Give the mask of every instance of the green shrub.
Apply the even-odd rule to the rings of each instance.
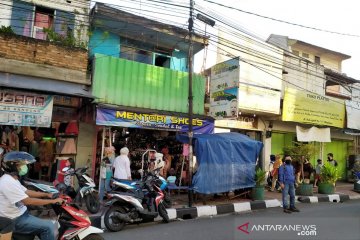
[[[266,178],[266,172],[260,168],[257,168],[255,174],[255,178],[256,186],[263,186]]]
[[[335,184],[336,182],[340,177],[338,171],[338,170],[336,167],[329,163],[325,163],[322,168],[320,173],[321,181],[321,182],[326,183]]]

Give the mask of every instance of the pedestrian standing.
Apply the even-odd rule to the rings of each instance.
[[[282,191],[283,209],[284,213],[300,212],[299,211],[295,206],[295,179],[294,168],[291,163],[292,161],[291,157],[288,155],[284,157],[285,163],[279,169],[279,180]],[[290,197],[290,207],[289,207],[287,199],[288,194]]]
[[[337,167],[338,165],[337,161],[334,159],[333,154],[334,153],[328,153],[327,155],[328,159],[328,163],[332,164],[333,166]]]
[[[317,187],[317,182],[320,181],[320,175],[322,166],[323,168],[322,161],[323,160],[319,159],[317,161],[317,165],[315,169],[315,175],[314,186],[313,186],[314,188]]]
[[[303,180],[304,178],[303,182],[307,184],[311,183],[310,182],[310,179],[312,174],[314,170],[313,167],[308,158],[305,158],[305,162],[303,164]]]
[[[274,164],[273,165],[273,169],[271,173],[272,175],[272,186],[270,191],[273,192],[275,190],[276,184],[278,180],[278,173],[279,169],[282,164],[281,156],[280,155],[276,155]]]
[[[128,153],[129,155],[129,150],[127,147],[123,147],[120,151],[120,155],[119,156],[115,158],[113,165],[113,169],[115,169],[114,173],[114,177],[118,179],[124,179],[131,180],[130,159],[129,161]]]

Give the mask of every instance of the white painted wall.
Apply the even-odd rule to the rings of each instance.
[[[11,18],[12,9],[11,11],[12,6],[12,2],[7,2],[7,1],[5,2],[1,2],[2,4],[0,6],[0,17],[1,15],[0,23],[0,27],[3,26],[10,26]],[[5,4],[7,5],[2,5]]]

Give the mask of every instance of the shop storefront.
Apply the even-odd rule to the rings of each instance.
[[[350,148],[354,142],[354,138],[344,133],[345,119],[345,104],[343,100],[333,98],[326,96],[322,96],[292,89],[286,89],[285,94],[283,109],[282,121],[273,121],[273,126],[271,140],[271,154],[284,154],[284,148],[294,146],[299,140],[297,129],[301,126],[304,130],[315,126],[321,131],[328,127],[329,140],[322,140],[310,141],[302,143],[313,145],[316,151],[310,162],[315,166],[318,158],[322,159],[324,163],[327,159],[327,153],[333,153],[338,163],[338,168],[341,178],[346,180],[347,166],[347,159],[351,152]],[[316,134],[308,137],[315,139],[323,137]]]
[[[97,181],[100,175],[100,171],[101,161],[104,157],[108,148],[113,147],[117,156],[121,148],[125,146],[129,148],[130,154],[132,176],[135,180],[140,177],[139,171],[142,167],[142,159],[145,152],[150,149],[164,154],[164,158],[170,158],[170,166],[167,168],[172,168],[176,171],[177,179],[183,177],[183,184],[186,184],[186,174],[188,170],[187,147],[176,140],[176,134],[187,132],[188,128],[188,119],[184,113],[171,114],[159,111],[143,110],[133,110],[134,108],[123,109],[109,108],[98,106],[96,119],[97,129],[97,141],[95,145],[96,153],[96,160],[92,163],[95,170],[94,176]],[[211,118],[195,116],[193,120],[193,128],[195,134],[208,133],[212,133],[214,128],[214,122]],[[145,169],[148,162],[154,159],[154,152],[151,152],[144,157]]]
[[[24,151],[33,155],[38,160],[32,167],[29,173],[30,178],[48,181],[53,181],[57,176],[57,170],[63,165],[65,160],[71,157],[76,161],[77,151],[77,139],[79,132],[79,109],[81,105],[81,98],[43,93],[35,93],[30,91],[22,90],[0,89],[0,126],[1,146],[8,151]]]

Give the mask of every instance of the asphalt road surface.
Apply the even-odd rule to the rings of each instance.
[[[234,215],[226,215],[199,219],[175,221],[168,224],[160,223],[151,223],[126,226],[123,231],[115,233],[106,232],[102,236],[107,240],[137,240],[141,239],[168,240],[205,240],[260,239],[265,239],[269,240],[276,239],[311,239],[360,240],[360,200],[353,200],[343,203],[327,203],[305,204],[297,204],[301,212],[288,214],[283,212],[281,208],[273,208]]]

